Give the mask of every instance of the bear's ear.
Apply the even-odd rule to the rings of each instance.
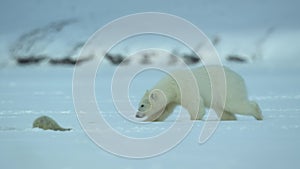
[[[151,100],[156,100],[157,96],[158,95],[154,92],[151,92],[150,96],[149,96]]]
[[[149,96],[149,100],[156,101],[158,97],[158,91],[154,90],[150,92]]]
[[[166,100],[166,98],[163,92],[162,91],[158,89],[155,89],[151,91],[149,95],[149,99],[151,103],[151,101],[159,102],[163,100],[163,99]]]

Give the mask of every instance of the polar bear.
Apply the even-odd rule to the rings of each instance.
[[[248,100],[248,95],[244,81],[242,77],[228,68],[223,66],[202,66],[202,67],[191,69],[190,71],[184,70],[175,71],[160,80],[151,90],[147,90],[140,102],[138,110],[135,117],[142,119],[145,121],[163,121],[171,114],[177,105],[181,105],[182,107],[186,108],[190,115],[190,120],[201,120],[205,114],[205,108],[210,108],[214,109],[221,120],[236,120],[236,114],[252,116],[258,120],[262,120],[263,118],[260,108],[256,102]],[[211,83],[218,83],[214,85],[217,91],[218,90],[219,82],[211,80],[210,76],[221,69],[223,73],[223,78],[226,82],[226,86],[224,88],[226,91],[226,95],[223,106],[216,104],[212,105],[212,96]],[[197,86],[195,87],[189,86],[192,84],[191,80],[186,78],[191,73]],[[197,109],[190,107],[191,103],[197,103]],[[195,97],[188,97],[194,94],[192,93],[199,93],[195,102]],[[216,96],[217,102],[221,99]],[[198,91],[193,89],[198,88]],[[184,93],[186,97],[183,97]]]

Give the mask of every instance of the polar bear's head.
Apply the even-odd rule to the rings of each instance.
[[[150,91],[147,90],[140,102],[139,105],[138,111],[136,115],[136,118],[145,118],[144,121],[155,121],[164,111],[167,104],[167,99],[163,91],[156,89],[154,89]]]

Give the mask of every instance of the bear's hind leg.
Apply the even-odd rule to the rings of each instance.
[[[254,112],[253,116],[258,120],[263,120],[263,116],[261,110],[259,106],[256,102],[252,101],[250,101],[250,105],[254,108]]]
[[[260,109],[257,103],[253,101],[249,101],[247,100],[245,101],[239,102],[235,102],[227,105],[225,106],[225,110],[231,113],[236,114],[247,115],[255,117],[258,120],[263,120],[263,117]]]

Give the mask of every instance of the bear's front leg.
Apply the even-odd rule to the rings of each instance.
[[[164,111],[155,121],[164,121],[168,116],[169,118],[169,116],[174,110],[177,105],[178,104],[173,103],[169,103],[166,107]]]
[[[190,119],[193,120],[202,120],[202,119],[205,114],[205,106],[202,98],[201,97],[199,102],[194,102],[190,104],[189,105],[186,109],[187,109],[190,115]],[[196,110],[197,106],[199,106],[198,109],[197,108]]]
[[[222,115],[221,120],[225,121],[236,120],[237,120],[236,116],[233,114],[229,112],[225,111],[224,111]]]

